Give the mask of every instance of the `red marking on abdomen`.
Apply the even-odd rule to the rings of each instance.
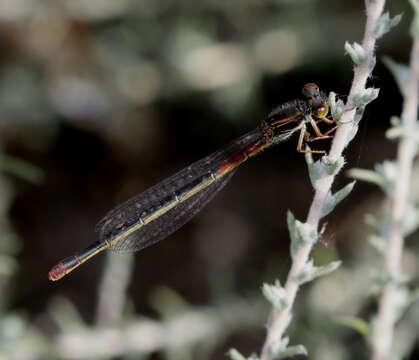
[[[265,142],[257,141],[252,143],[245,147],[242,151],[235,154],[231,156],[226,160],[219,165],[219,171],[224,172],[236,167],[242,163],[242,162],[246,161],[248,157],[253,155],[257,153],[262,150],[265,146]]]
[[[256,154],[262,150],[265,147],[266,143],[264,142],[258,141],[252,144],[251,144],[245,148],[244,152],[249,156],[255,155]]]
[[[229,169],[235,167],[247,159],[247,155],[245,152],[241,152],[233,155],[219,165],[219,170],[220,172],[224,172]]]
[[[49,280],[54,281],[55,281],[61,278],[63,273],[65,272],[65,267],[63,263],[61,262],[60,262],[51,269],[48,274]]]

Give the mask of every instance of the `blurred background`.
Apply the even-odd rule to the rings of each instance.
[[[48,282],[47,273],[54,264],[98,239],[93,226],[111,208],[256,127],[273,106],[300,96],[303,83],[316,82],[322,89],[344,95],[350,90],[353,64],[344,53],[344,41],[361,42],[365,24],[364,1],[284,0],[134,0],[0,0],[0,295],[0,359],[223,359],[232,346],[247,354],[260,351],[270,308],[260,291],[263,282],[284,281],[291,263],[285,213],[289,208],[299,220],[304,220],[313,195],[303,156],[295,152],[296,138],[277,146],[245,164],[216,198],[191,222],[159,244],[136,254],[115,254],[108,252],[98,256],[58,282]],[[317,265],[341,258],[344,266],[331,275],[305,286],[298,296],[290,334],[292,344],[304,343],[313,359],[368,359],[368,346],[361,335],[337,316],[359,316],[368,321],[376,310],[373,283],[381,258],[367,243],[372,231],[365,223],[366,214],[377,214],[384,206],[381,191],[370,185],[359,182],[349,197],[327,218],[327,230],[312,254]],[[347,167],[371,168],[378,162],[395,157],[395,145],[384,137],[391,116],[401,114],[401,98],[394,81],[382,62],[384,54],[406,64],[409,60],[411,11],[406,1],[390,1],[386,8],[394,15],[404,12],[402,23],[378,41],[377,65],[369,85],[380,88],[380,97],[367,108],[357,137],[346,151]],[[409,359],[418,358],[419,309],[413,307],[402,320],[396,346]],[[418,284],[417,233],[409,237],[404,262],[406,273]],[[335,190],[350,181],[343,171],[337,180]],[[318,148],[328,149],[329,141],[315,143]],[[418,184],[411,195],[419,198]]]

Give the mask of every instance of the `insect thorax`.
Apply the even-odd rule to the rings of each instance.
[[[268,125],[272,125],[277,122],[281,120],[289,119],[295,117],[296,114],[299,114],[303,116],[311,114],[312,110],[311,106],[307,101],[299,100],[293,100],[278,106],[273,109],[268,115],[265,119],[265,123]]]

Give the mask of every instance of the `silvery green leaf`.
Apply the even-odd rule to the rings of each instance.
[[[344,106],[344,102],[340,99],[339,98],[336,102],[336,95],[334,92],[330,92],[329,95],[328,99],[328,103],[330,107],[330,112],[332,116],[332,118],[338,123],[340,120],[343,112]]]
[[[278,339],[272,344],[270,349],[269,349],[274,358],[278,358],[279,354],[281,354],[287,347],[289,343],[289,337],[285,336],[285,337]]]
[[[359,123],[362,118],[364,113],[365,107],[357,107],[356,110],[354,120],[354,124],[359,124]],[[352,140],[352,138],[349,139]]]
[[[304,244],[313,244],[317,241],[318,237],[317,231],[314,227],[309,224],[301,222],[295,219],[294,215],[288,210],[287,217],[287,222],[291,240],[291,257],[293,258],[296,253],[300,247]]]
[[[396,170],[394,163],[390,161],[385,161],[381,164],[377,164],[375,167],[376,171],[355,168],[348,171],[348,175],[356,179],[363,181],[372,183],[377,185],[384,191],[390,195],[393,191],[395,182]]]
[[[383,254],[384,254],[386,247],[387,243],[386,239],[381,236],[375,234],[371,234],[373,235],[368,236],[368,241],[369,243],[378,253]]]
[[[392,74],[395,80],[402,95],[406,96],[406,87],[405,87],[408,82],[410,78],[410,68],[407,66],[403,64],[399,63],[395,61],[389,57],[385,56],[383,59],[384,64],[385,64]]]
[[[409,0],[409,1],[413,8],[415,13],[414,18],[411,25],[411,29],[410,29],[412,37],[415,37],[419,35],[419,5],[417,1],[413,0]]]
[[[39,184],[43,182],[44,178],[44,174],[41,169],[27,162],[16,157],[0,153],[0,171],[8,172],[9,173],[27,181],[35,184]]]
[[[368,57],[369,63],[368,61],[368,66],[369,72],[372,72],[375,67],[376,63],[376,57],[373,55],[372,55]]]
[[[285,290],[281,285],[279,281],[277,280],[274,285],[264,284],[263,283],[262,291],[265,297],[272,305],[276,310],[281,311],[285,309],[289,304],[288,296]]]
[[[326,198],[322,211],[322,217],[323,217],[329,214],[336,206],[338,204],[351,192],[355,184],[355,181],[353,181],[334,194],[332,194],[329,190],[329,192]]]
[[[410,296],[408,288],[404,285],[399,285],[394,287],[394,295],[395,293],[394,300],[395,298],[394,303],[396,315],[396,318],[399,319],[404,313],[407,307],[410,303]]]
[[[384,269],[380,270],[376,269],[371,272],[370,276],[375,285],[378,290],[376,293],[377,294],[381,293],[385,287],[386,286],[393,283],[401,283],[401,279],[396,279]]]
[[[321,164],[320,160],[314,161],[311,153],[306,153],[305,155],[305,159],[308,167],[309,177],[312,185],[314,189],[316,189],[318,182],[322,177],[324,174],[324,170],[322,165]]]
[[[368,88],[363,90],[357,94],[354,95],[352,99],[353,105],[357,107],[361,107],[365,106],[377,98],[379,94],[379,89],[373,88]]]
[[[393,126],[398,126],[402,124],[401,119],[397,116],[391,116],[390,119],[390,124]]]
[[[375,31],[375,36],[377,39],[379,38],[389,31],[394,27],[401,21],[402,15],[400,14],[397,15],[392,18],[390,17],[389,12],[387,12],[380,16]]]
[[[354,120],[354,123],[351,128],[349,134],[348,132],[347,140],[347,144],[349,144],[353,139],[357,133],[358,131],[358,126],[356,122]]]
[[[352,168],[354,169],[351,169],[347,172],[348,176],[352,177],[352,178],[371,183],[375,184],[381,187],[383,187],[385,182],[384,178],[379,174],[376,171],[357,168]]]
[[[387,244],[387,238],[389,230],[389,223],[388,216],[382,215],[376,217],[368,213],[365,217],[365,222],[372,230],[372,234],[368,237],[368,241],[370,245],[374,248],[381,254],[383,254],[386,248]]]
[[[297,229],[297,221],[294,217],[292,213],[288,210],[287,219],[288,227],[291,241],[290,248],[291,257],[294,258],[294,256],[298,251],[301,245],[301,240],[299,235],[299,231]]]
[[[288,347],[281,352],[276,355],[275,359],[289,359],[299,355],[303,356],[307,356],[308,354],[307,350],[302,344]]]
[[[408,204],[407,208],[404,214],[401,226],[402,226],[402,230],[403,236],[407,237],[408,236],[416,230],[419,226],[419,209],[411,204]]]
[[[295,217],[292,212],[288,210],[287,215],[287,223],[290,236],[292,242],[296,241],[298,240],[297,221],[295,218]]]
[[[243,356],[239,351],[233,348],[229,350],[228,355],[232,360],[259,360],[259,357],[255,354],[253,354],[248,357]]]
[[[64,332],[73,331],[81,331],[86,325],[84,320],[78,309],[67,299],[62,297],[54,300],[51,304],[49,308],[49,312],[52,317],[57,324],[59,328]]]
[[[234,349],[230,349],[228,353],[229,357],[233,360],[246,360],[246,359],[240,352],[233,348]]]
[[[372,330],[367,322],[361,318],[353,316],[340,316],[335,319],[335,321],[339,324],[345,326],[352,329],[356,331],[363,336],[368,342],[370,338]]]
[[[328,156],[323,156],[321,159],[321,163],[326,171],[327,175],[336,175],[340,170],[343,166],[345,162],[343,157],[341,156],[337,158],[333,158]]]
[[[417,122],[413,122],[407,121],[403,118],[401,119],[397,117],[393,116],[391,119],[392,124],[395,123],[388,131],[387,129],[386,136],[390,139],[398,138],[402,137],[405,138],[409,138],[417,142],[419,139],[419,126]]]
[[[346,42],[345,43],[344,47],[346,51],[350,56],[352,60],[356,65],[360,65],[361,64],[365,61],[366,57],[366,53],[363,47],[359,44],[355,42],[354,42],[352,46],[350,43]]]
[[[367,225],[371,227],[375,230],[377,226],[378,222],[378,220],[376,216],[367,213],[365,216],[364,221]]]
[[[404,134],[404,127],[402,126],[396,126],[390,128],[386,131],[385,135],[388,139],[393,140],[402,137]]]
[[[307,356],[308,353],[306,349],[303,345],[299,345],[293,346],[288,347],[289,339],[288,337],[283,337],[285,338],[281,339],[273,344],[270,349],[270,352],[273,358],[278,360],[281,359],[285,359],[296,356],[300,355]]]
[[[394,191],[395,183],[397,175],[397,169],[396,165],[394,161],[385,160],[383,163],[375,165],[375,168],[378,174],[379,173],[383,177],[385,181],[383,189],[389,194],[393,192]]]
[[[337,158],[332,158],[328,156],[324,156],[320,159],[314,162],[312,157],[310,153],[310,155],[306,156],[306,162],[308,166],[309,175],[313,188],[316,189],[320,180],[327,176],[336,175],[340,170],[343,166],[345,162],[343,157],[341,156]]]
[[[371,227],[373,231],[377,233],[386,235],[389,231],[389,219],[388,215],[384,214],[380,214],[376,216],[371,214],[366,214],[364,220],[367,225]]]
[[[304,266],[303,270],[301,272],[298,277],[300,285],[311,281],[318,277],[324,276],[334,271],[341,265],[341,261],[334,261],[326,265],[317,267],[313,265],[313,261],[311,258]]]

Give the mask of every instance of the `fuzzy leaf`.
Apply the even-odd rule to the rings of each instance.
[[[419,138],[419,127],[418,123],[414,123],[408,122],[393,115],[390,120],[392,125],[392,127],[386,131],[386,137],[390,139],[401,138],[400,137],[414,139],[412,140],[418,142]]]
[[[276,310],[281,311],[285,309],[289,304],[288,298],[287,294],[285,290],[281,285],[279,281],[277,280],[274,285],[270,285],[266,283],[264,285],[263,283],[262,291],[265,297],[272,305]]]
[[[365,106],[377,98],[379,94],[379,89],[373,88],[368,88],[363,90],[357,94],[354,95],[352,101],[355,107],[363,107]]]
[[[359,126],[358,128],[357,122],[354,121],[354,123],[350,130],[347,137],[347,143],[349,144],[353,139],[356,135],[358,131]]]
[[[233,360],[246,360],[246,359],[240,352],[235,349],[230,349],[228,353],[228,356]]]
[[[3,154],[0,154],[0,171],[3,171],[9,173],[27,181],[36,184],[40,184],[44,180],[44,175],[41,169],[28,163],[28,162],[22,160],[15,157]]]
[[[340,170],[343,166],[345,162],[343,157],[341,156],[338,158],[332,158],[328,156],[324,156],[321,158],[321,162],[325,170],[328,175],[336,175]]]
[[[404,313],[406,309],[410,303],[410,298],[411,296],[407,287],[408,286],[402,285],[396,285],[395,288],[395,305],[394,303],[396,315],[397,320],[401,319],[400,318]]]
[[[292,259],[303,244],[313,244],[317,242],[318,236],[316,229],[309,224],[301,222],[295,219],[294,215],[288,210],[287,217],[287,222],[291,240],[291,255]]]
[[[291,346],[286,348],[281,352],[276,355],[275,359],[289,359],[299,355],[303,356],[307,356],[308,354],[307,350],[304,346],[300,344],[300,345]]]
[[[397,178],[397,169],[395,164],[394,161],[393,161],[385,160],[387,161],[383,161],[383,163],[375,165],[375,169],[377,173],[378,173],[383,177],[384,181],[384,185],[383,190],[389,194],[390,194],[394,191],[396,176]]]
[[[375,167],[376,171],[355,168],[348,171],[349,176],[362,181],[369,182],[375,184],[388,194],[392,193],[394,189],[394,184],[396,173],[396,169],[394,163],[391,161],[385,161],[381,164],[377,164]]]
[[[317,267],[313,265],[313,260],[310,259],[305,265],[299,276],[298,275],[300,285],[311,281],[318,277],[324,276],[334,271],[341,265],[341,261],[334,261],[326,265]]]
[[[338,191],[334,194],[333,195],[330,191],[328,194],[325,201],[322,211],[322,217],[327,216],[336,206],[337,205],[351,192],[356,182],[357,181],[353,181]]]
[[[407,66],[403,64],[399,63],[395,61],[391,58],[387,56],[383,57],[383,62],[392,74],[395,80],[402,95],[406,96],[406,90],[405,85],[407,84],[410,77],[410,68]]]
[[[230,349],[227,355],[233,360],[259,360],[259,357],[255,354],[253,354],[248,357],[243,356],[239,351],[233,348],[234,349]]]
[[[315,161],[313,161],[313,157],[311,153],[306,153],[305,155],[305,159],[308,167],[309,177],[312,185],[314,189],[317,187],[318,181],[319,180],[321,179],[324,172],[319,160]]]
[[[320,180],[327,176],[336,175],[344,165],[344,159],[341,155],[339,158],[335,159],[328,156],[324,156],[320,159],[314,162],[312,156],[308,155],[306,158],[306,162],[308,166],[309,175],[313,188],[316,189]]]
[[[306,349],[303,345],[289,346],[288,348],[289,341],[289,337],[285,337],[273,343],[270,349],[269,348],[272,358],[277,359],[285,359],[296,356],[300,355],[307,356],[308,353]]]
[[[345,326],[352,329],[356,331],[360,334],[363,335],[366,340],[369,341],[372,332],[370,327],[368,323],[364,320],[360,318],[352,316],[340,316],[335,319],[335,321],[339,324]]]
[[[402,224],[401,224],[403,236],[406,237],[413,233],[419,226],[419,209],[411,204],[408,204],[407,208],[404,214]]]
[[[387,218],[382,216],[376,217],[368,213],[365,217],[365,223],[371,228],[373,233],[368,237],[369,244],[375,249],[378,253],[383,254],[385,250],[387,243],[387,237],[389,229],[389,222]]]
[[[414,18],[411,25],[411,29],[410,29],[412,37],[415,37],[419,35],[419,5],[417,1],[415,0],[409,0],[409,1],[413,8],[414,12]]]
[[[368,242],[378,253],[383,254],[384,254],[386,248],[387,242],[387,240],[381,236],[374,234],[368,236]]]
[[[328,99],[328,103],[330,107],[330,112],[332,116],[332,118],[338,123],[340,120],[343,112],[344,106],[344,102],[340,99],[339,98],[336,102],[336,95],[334,92],[330,92],[329,95]]]
[[[372,72],[375,67],[376,63],[376,57],[372,55],[368,58],[369,60],[368,66],[369,70],[369,72]]]
[[[401,125],[401,119],[399,117],[395,116],[391,116],[390,118],[390,122],[392,126],[397,126]]]
[[[375,184],[381,187],[384,183],[385,182],[382,176],[376,172],[372,170],[369,170],[357,168],[352,168],[354,169],[350,169],[347,173],[350,177],[363,181]]]
[[[403,126],[396,126],[390,128],[386,131],[385,135],[388,139],[393,140],[399,138],[403,136],[405,132]]]
[[[384,35],[384,34],[388,32],[400,22],[402,18],[402,15],[400,14],[397,15],[392,18],[390,17],[389,12],[387,12],[380,16],[375,31],[375,36],[377,39]]]
[[[359,44],[355,42],[354,42],[352,46],[351,44],[347,42],[346,41],[344,46],[345,50],[350,56],[353,62],[357,65],[359,65],[363,63],[366,59],[366,53],[363,47]]]
[[[362,118],[364,113],[365,107],[357,107],[356,110],[354,120],[354,124],[359,124],[359,123]],[[352,138],[349,139],[352,140]]]

